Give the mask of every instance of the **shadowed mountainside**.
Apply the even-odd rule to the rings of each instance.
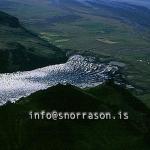
[[[80,149],[85,150],[90,149],[95,150],[99,149],[108,150],[117,150],[115,149],[121,150],[123,146],[124,149],[133,150],[133,149],[140,150],[148,150],[149,148],[148,144],[149,126],[150,125],[148,119],[149,113],[149,109],[137,99],[131,95],[128,91],[109,83],[89,90],[82,90],[77,88],[70,85],[58,85],[42,91],[37,92],[26,98],[23,98],[14,104],[9,104],[9,103],[4,106],[0,107],[0,142],[1,140],[0,148],[4,150],[5,149],[18,150],[16,149],[31,150],[45,150],[50,149],[61,150],[65,150],[69,149],[74,150],[78,150]],[[118,119],[114,120],[59,120],[55,121],[49,120],[30,120],[28,114],[31,110],[37,112],[43,110],[50,111],[54,110],[66,112],[66,111],[73,112],[71,111],[78,112],[78,111],[85,112],[100,112],[104,111],[105,112],[109,111],[115,114],[117,112],[121,110],[129,113],[129,120]]]
[[[0,72],[11,72],[23,70],[30,70],[36,68],[42,67],[47,65],[52,64],[60,63],[66,61],[67,57],[66,59],[65,53],[62,49],[58,48],[51,44],[43,40],[33,33],[24,28],[20,23],[18,19],[3,12],[0,12],[0,57],[1,55],[0,64]]]
[[[136,94],[149,105],[150,89],[149,79],[150,75],[150,66],[149,68],[150,61],[149,57],[150,42],[149,38],[150,28],[150,10],[145,5],[148,0],[134,0],[130,3],[124,3],[130,0],[114,0],[116,1],[108,0],[109,1],[103,0],[42,0],[44,1],[36,0],[26,0],[22,1],[18,0],[0,0],[0,9],[9,13],[19,18],[24,25],[38,34],[42,38],[55,45],[61,48],[73,49],[74,51],[70,51],[72,54],[75,50],[75,53],[86,54],[94,55],[100,58],[102,57],[106,60],[111,59],[123,62],[128,66],[124,69],[124,73],[127,79],[132,85],[138,89]],[[135,5],[139,3],[144,3],[144,5]]]

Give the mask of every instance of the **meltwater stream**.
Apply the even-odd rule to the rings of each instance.
[[[118,67],[112,65],[106,64],[95,63],[93,59],[87,57],[83,57],[79,55],[75,55],[75,56],[70,57],[68,61],[66,63],[57,65],[53,65],[42,68],[36,69],[37,70],[27,71],[21,72],[0,74],[0,106],[8,101],[15,101],[22,97],[26,97],[32,93],[42,89],[46,89],[50,87],[59,83],[64,84],[68,83],[82,88],[88,87],[92,87],[100,84],[104,82],[109,78],[110,78],[110,74],[115,74],[115,73],[118,69]]]

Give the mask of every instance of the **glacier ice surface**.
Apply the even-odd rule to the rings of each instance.
[[[117,66],[113,66],[109,64],[105,64],[97,63],[94,62],[93,59],[87,57],[83,57],[79,55],[75,55],[71,57],[70,57],[68,61],[67,62],[63,64],[53,65],[42,68],[37,69],[30,71],[18,72],[12,73],[8,73],[0,74],[0,105],[2,105],[8,101],[10,101],[14,102],[20,98],[25,97],[29,95],[34,92],[44,89],[46,89],[59,83],[63,84],[67,84],[68,83],[76,86],[82,88],[89,87],[93,87],[98,85],[106,81],[110,76],[110,74],[114,73],[118,70]]]

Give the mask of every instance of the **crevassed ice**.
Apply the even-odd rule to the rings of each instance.
[[[22,97],[28,96],[29,95],[34,92],[38,91],[42,89],[46,89],[50,87],[59,83],[64,84],[68,83],[77,86],[81,88],[89,87],[93,87],[98,85],[106,81],[110,76],[110,74],[114,74],[118,69],[118,67],[110,65],[94,63],[93,59],[80,56],[81,55],[76,55],[69,58],[69,59],[66,63],[57,65],[53,65],[38,69],[30,71],[18,72],[14,73],[0,74],[0,106],[8,101],[15,101]]]

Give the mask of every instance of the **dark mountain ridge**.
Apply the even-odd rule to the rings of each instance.
[[[82,90],[77,88],[70,85],[59,85],[50,88],[46,90],[40,91],[33,94],[28,97],[20,99],[19,101],[14,104],[7,103],[6,105],[0,107],[0,142],[1,140],[0,149],[9,149],[10,146],[12,150],[20,149],[25,150],[47,150],[51,149],[60,150],[65,150],[69,149],[74,150],[80,150],[78,149],[86,150],[88,149],[97,150],[97,148],[105,150],[114,150],[118,149],[119,150],[123,149],[133,150],[133,148],[137,150],[148,150],[149,148],[148,142],[149,132],[149,109],[137,99],[134,97],[127,91],[115,85],[108,84],[101,86],[88,90]],[[111,112],[114,114],[121,110],[129,113],[129,119],[127,120],[122,119],[108,120],[86,120],[59,120],[55,121],[43,119],[35,120],[31,120],[28,115],[29,111],[40,112],[45,109],[45,112],[50,112],[56,110],[60,112]],[[134,103],[130,103],[126,102],[126,100],[133,102]]]
[[[19,20],[17,18],[7,14],[3,12],[0,12],[0,24],[12,27],[16,28],[21,26]]]
[[[55,64],[59,63],[64,62],[67,60],[65,53],[65,51],[45,41],[39,37],[35,34],[23,27],[17,18],[7,14],[3,12],[0,12],[0,53],[1,57],[0,62],[0,73],[7,72],[22,71],[26,70],[30,70],[41,67],[46,66],[51,64]]]

